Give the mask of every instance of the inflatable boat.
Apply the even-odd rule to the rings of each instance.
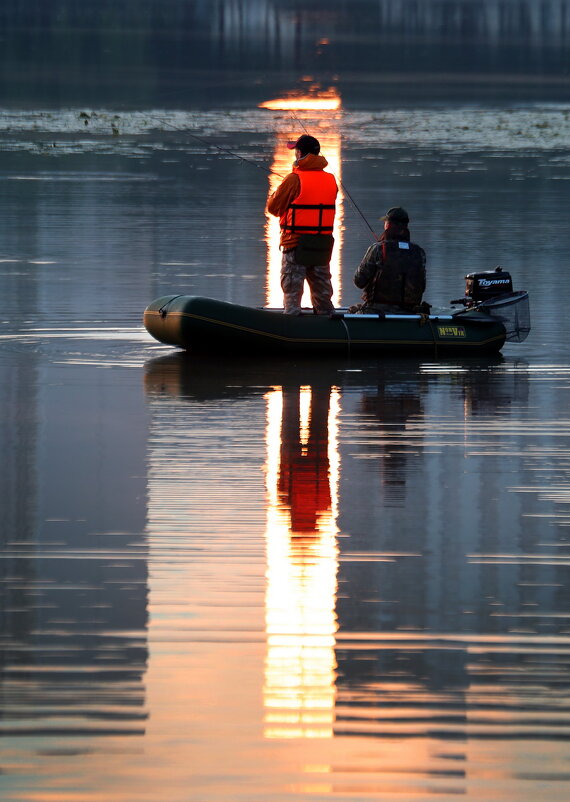
[[[159,298],[150,304],[144,312],[144,324],[148,332],[158,341],[197,353],[239,354],[244,355],[269,354],[287,354],[337,356],[387,355],[404,352],[418,356],[444,354],[490,354],[499,352],[507,340],[519,342],[525,339],[530,329],[527,292],[490,293],[482,300],[472,301],[474,293],[471,287],[471,296],[456,302],[464,305],[462,309],[444,314],[413,314],[351,313],[346,309],[337,309],[332,315],[317,315],[306,309],[301,315],[285,315],[281,309],[254,308],[198,296],[170,295]]]

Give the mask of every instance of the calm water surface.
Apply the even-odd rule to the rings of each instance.
[[[188,136],[184,129],[282,172],[289,169],[282,142],[300,132],[290,113],[258,108],[193,112],[99,109],[0,113],[0,285],[4,307],[0,320],[0,544],[0,733],[2,737],[0,795],[3,800],[138,801],[436,799],[459,795],[478,800],[567,800],[570,777],[570,338],[566,323],[570,292],[564,274],[570,239],[563,222],[570,174],[569,105],[298,111],[372,224],[392,204],[410,209],[413,236],[429,253],[429,299],[437,306],[462,293],[464,273],[501,264],[531,296],[534,331],[523,345],[508,345],[496,359],[340,361],[198,360],[152,341],[139,323],[146,303],[166,292],[185,292],[261,306],[275,298],[275,230],[262,214],[270,182],[263,172]],[[370,238],[346,197],[341,199],[334,266],[337,304],[357,301],[350,277]]]

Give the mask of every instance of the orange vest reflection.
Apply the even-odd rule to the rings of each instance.
[[[280,463],[278,485],[279,503],[290,511],[290,528],[292,534],[315,533],[320,515],[331,509],[331,497],[329,477],[328,438],[328,420],[330,401],[329,391],[310,393],[310,403],[308,432],[303,431],[301,412],[301,396],[303,391],[283,389]]]

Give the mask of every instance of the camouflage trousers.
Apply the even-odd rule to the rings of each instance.
[[[335,310],[331,300],[333,292],[330,270],[328,265],[309,267],[299,264],[295,261],[296,251],[293,249],[282,253],[281,280],[281,285],[284,295],[284,310],[286,314],[299,314],[301,310],[301,302],[305,279],[309,286],[312,306],[316,313],[325,313],[329,314]]]

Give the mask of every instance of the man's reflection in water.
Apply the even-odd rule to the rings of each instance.
[[[338,421],[340,409],[340,392],[336,385],[340,374],[336,366],[256,360],[218,362],[216,371],[212,371],[210,363],[177,355],[155,360],[147,366],[145,385],[149,395],[159,398],[168,395],[199,402],[217,398],[247,399],[262,393],[266,406],[265,448],[266,504],[266,575],[265,614],[266,644],[263,691],[264,735],[266,739],[329,738],[333,735],[335,700],[335,653],[337,572],[338,566],[337,525],[339,457],[338,448]]]
[[[473,505],[482,509],[493,494],[495,480],[474,461],[461,482],[447,472],[449,450],[460,448],[469,456],[471,444],[479,445],[482,431],[490,440],[490,452],[499,451],[502,443],[501,415],[516,417],[516,407],[527,405],[528,381],[524,369],[493,369],[493,363],[463,364],[422,366],[416,371],[379,366],[374,390],[366,388],[360,396],[360,409],[366,413],[368,437],[361,441],[359,455],[366,458],[362,464],[381,471],[381,492],[373,503],[361,498],[365,508],[360,519],[354,522],[347,515],[345,525],[352,537],[341,542],[337,611],[339,624],[336,652],[338,667],[335,734],[418,737],[428,734],[458,741],[465,739],[483,698],[492,708],[496,701],[484,686],[487,675],[509,694],[509,674],[503,668],[512,619],[495,616],[496,570],[470,565],[469,554],[478,550],[499,553],[505,536],[497,520],[488,528],[461,515],[465,480],[471,489]],[[526,654],[508,657],[522,677],[528,669],[530,683],[535,672]],[[457,401],[456,415],[448,402],[454,395]],[[512,568],[523,578],[525,566]],[[524,594],[520,594],[519,609],[524,609]],[[371,521],[367,530],[361,523],[367,518]],[[443,408],[438,402],[440,395],[445,401]],[[529,543],[525,551],[537,550]],[[515,588],[516,576],[508,581]]]
[[[331,499],[328,450],[328,420],[330,405],[330,388],[284,387],[282,398],[282,415],[280,461],[278,484],[279,501],[290,513],[290,529],[293,536],[305,534],[310,535],[316,533],[320,514],[331,510]],[[304,431],[301,406],[301,399],[309,402],[308,417]]]
[[[430,587],[423,556],[429,549],[429,534],[424,527],[410,526],[410,520],[417,521],[415,507],[421,499],[410,500],[408,486],[410,475],[418,471],[423,438],[410,429],[411,425],[423,423],[425,401],[433,381],[416,366],[407,367],[385,361],[370,369],[358,403],[360,446],[358,455],[365,459],[363,463],[377,477],[364,498],[357,486],[353,507],[364,506],[364,515],[349,539],[342,540],[337,609],[339,628],[336,652],[338,668],[335,734],[389,736],[418,735],[422,720],[429,721],[442,688],[448,696],[450,722],[455,726],[465,723],[466,651],[460,650],[450,659],[447,651],[432,643],[427,650],[420,639],[415,643],[411,634],[429,629],[430,605]]]
[[[410,448],[404,437],[408,420],[415,417],[419,418],[423,413],[422,395],[427,391],[427,379],[419,374],[409,374],[394,378],[381,362],[377,368],[377,386],[374,391],[365,391],[362,395],[361,410],[370,421],[367,428],[381,435],[380,444],[371,448],[380,457],[379,466],[382,490],[378,503],[393,506],[404,506],[406,499],[405,488]]]
[[[331,461],[337,470],[334,438],[338,408],[338,393],[329,385],[289,383],[277,389],[268,397],[268,454],[267,487],[268,491],[266,624],[267,640],[264,693],[265,719],[265,737],[270,738],[329,738],[333,733],[335,690],[336,575],[338,569],[336,534],[336,479],[331,483]],[[278,444],[273,442],[272,435],[279,431]],[[332,427],[333,438],[328,437]]]

